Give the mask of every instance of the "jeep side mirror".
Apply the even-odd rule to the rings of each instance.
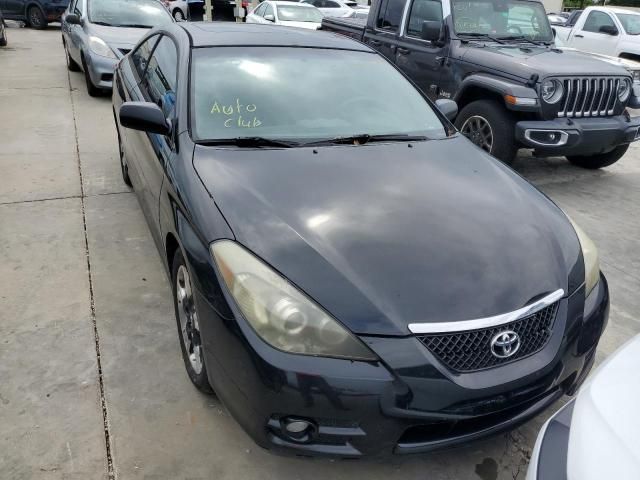
[[[78,15],[73,13],[70,13],[66,15],[65,20],[68,24],[73,25],[79,25],[81,24],[81,20],[79,16]]]
[[[443,23],[439,21],[423,21],[422,26],[421,35],[421,39],[428,41],[435,42],[441,39],[441,35]]]
[[[599,32],[614,36],[617,36],[619,32],[618,33],[618,29],[615,26],[611,25],[603,25],[599,27]]]
[[[439,99],[434,102],[440,111],[449,121],[453,121],[457,115],[458,111],[457,103],[453,100],[449,99]]]

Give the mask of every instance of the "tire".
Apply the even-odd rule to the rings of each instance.
[[[207,370],[204,361],[204,353],[198,326],[196,305],[193,300],[193,288],[189,270],[184,260],[181,250],[178,248],[174,256],[172,264],[172,290],[178,333],[184,364],[190,379],[196,388],[203,392],[208,394],[213,392],[207,376]]]
[[[179,21],[183,21],[185,20],[185,16],[181,9],[180,8],[176,8],[173,12],[173,17],[177,22]]]
[[[82,58],[82,65],[84,72],[85,80],[87,88],[88,94],[92,97],[96,97],[101,96],[102,90],[94,85],[91,79],[87,65],[83,56]]]
[[[514,134],[515,121],[512,115],[503,106],[492,100],[477,100],[466,105],[460,112],[455,120],[455,126],[474,143],[507,165],[513,165],[518,149]],[[491,141],[487,141],[490,135]]]
[[[37,6],[33,5],[27,9],[27,22],[30,27],[35,29],[42,30],[46,28],[48,24],[45,16],[41,9]]]
[[[68,70],[74,72],[78,72],[81,70],[79,65],[71,58],[67,48],[66,43],[63,38],[63,45],[65,52],[66,61]]]
[[[629,148],[629,144],[620,145],[609,152],[602,154],[598,154],[590,156],[567,156],[569,162],[577,166],[587,169],[600,169],[612,165],[622,158]]]
[[[7,40],[6,28],[2,19],[0,19],[0,47],[4,47],[7,46],[8,41]]]
[[[128,187],[133,188],[128,169],[128,165],[124,151],[119,128],[117,124],[117,118],[114,110],[113,114],[116,125],[117,137],[118,141],[119,151],[120,164],[123,181]]]

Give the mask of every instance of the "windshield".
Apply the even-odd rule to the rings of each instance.
[[[151,28],[173,22],[172,17],[161,3],[156,0],[89,0],[88,5],[88,17],[90,22],[95,24],[120,27],[128,27]]]
[[[541,3],[523,0],[453,0],[453,17],[455,30],[458,35],[463,36],[467,34],[478,36],[484,35],[496,38],[522,37],[526,39],[547,42],[553,42],[553,34],[544,9]]]
[[[277,8],[279,21],[284,21],[311,22],[320,23],[322,20],[323,16],[321,12],[315,8],[311,7],[307,7],[290,5],[279,5]]]
[[[626,33],[630,35],[640,35],[640,15],[634,14],[622,14],[618,13],[616,14]]]
[[[420,135],[432,138],[446,137],[444,126],[422,95],[401,74],[379,55],[366,52],[313,48],[271,47],[224,48],[202,48],[193,50],[191,79],[191,124],[193,137],[199,141],[243,137],[259,137],[299,142],[329,139],[359,135]]]

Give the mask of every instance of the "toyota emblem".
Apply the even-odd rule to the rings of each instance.
[[[517,333],[511,330],[503,331],[497,334],[492,338],[490,346],[491,348],[491,353],[498,358],[508,358],[514,355],[518,350],[520,346],[520,339]]]

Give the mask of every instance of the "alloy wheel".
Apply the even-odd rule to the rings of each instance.
[[[176,298],[178,305],[178,312],[180,324],[181,338],[189,359],[190,364],[195,374],[198,375],[202,372],[203,367],[201,339],[197,313],[195,307],[191,282],[189,273],[185,265],[180,265],[177,272],[176,279]]]
[[[475,115],[467,119],[462,126],[461,133],[467,137],[475,144],[487,152],[491,153],[493,145],[493,140],[494,140],[492,128],[488,121],[482,116]]]

